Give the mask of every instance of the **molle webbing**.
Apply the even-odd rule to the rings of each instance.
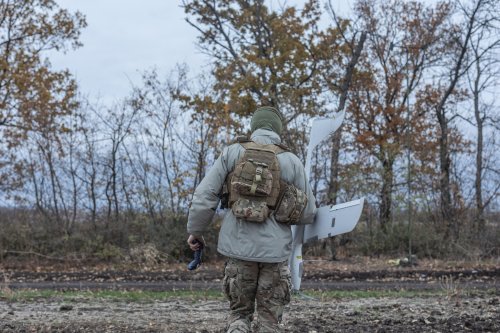
[[[270,209],[274,209],[280,196],[281,182],[280,167],[276,155],[287,150],[277,145],[271,144],[263,145],[251,142],[239,142],[245,149],[244,154],[236,164],[235,170],[228,175],[227,184],[229,191],[229,208],[236,201],[241,198],[257,201],[265,201],[267,205]],[[250,189],[244,192],[237,188],[239,183],[246,183]],[[273,179],[266,179],[265,175],[270,173]]]

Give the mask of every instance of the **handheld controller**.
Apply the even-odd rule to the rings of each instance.
[[[194,242],[195,243],[200,244],[200,248],[194,253],[194,259],[187,265],[188,270],[194,270],[198,268],[201,264],[202,259],[203,247],[203,243],[196,239]]]

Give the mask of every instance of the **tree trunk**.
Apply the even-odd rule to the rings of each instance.
[[[459,228],[455,220],[455,214],[451,204],[450,181],[451,163],[448,138],[449,131],[448,127],[449,121],[446,116],[446,105],[456,87],[459,80],[467,70],[468,64],[466,54],[469,47],[469,43],[474,30],[475,23],[477,22],[477,15],[479,11],[485,4],[484,0],[479,0],[473,4],[473,7],[467,15],[468,20],[464,28],[463,42],[459,43],[457,50],[458,57],[451,71],[450,81],[443,94],[436,108],[436,113],[441,131],[439,140],[440,148],[440,180],[441,218],[446,225],[445,238],[449,238],[451,230],[456,238],[458,236]]]
[[[91,222],[95,231],[97,231],[97,175],[95,150],[95,146],[94,139],[90,139],[88,131],[84,131],[85,147],[86,150],[85,155],[85,159],[88,164],[88,170],[86,165],[84,168],[84,172],[86,176],[87,191],[89,198],[90,202],[90,206]]]
[[[448,129],[448,120],[443,109],[438,114],[438,120],[440,129],[439,146],[440,183],[440,207],[442,222],[446,226],[445,235],[445,239],[448,239],[452,230],[453,230],[455,235],[457,231],[454,221],[454,216],[451,201],[450,176],[451,162],[449,154]]]
[[[484,205],[482,195],[483,151],[483,119],[480,112],[479,105],[479,99],[480,87],[479,89],[481,71],[479,60],[476,64],[477,75],[474,82],[473,92],[474,106],[474,113],[477,126],[477,136],[476,159],[475,188],[475,194],[476,214],[475,218],[476,228],[478,234],[484,229]]]
[[[340,186],[338,177],[339,173],[339,155],[342,134],[340,127],[333,136],[332,143],[330,170],[330,178],[328,192],[328,204],[336,204],[337,202],[338,193]],[[358,42],[353,50],[352,56],[346,70],[342,84],[340,94],[339,104],[337,109],[337,113],[344,109],[347,100],[347,96],[355,67],[360,57],[367,36],[367,32],[363,31]]]
[[[382,186],[380,194],[380,200],[381,198],[380,207],[379,218],[381,227],[384,232],[387,232],[387,225],[391,222],[392,216],[392,191],[394,180],[393,166],[394,162],[390,159],[384,159],[382,162],[383,169],[382,180]]]
[[[339,174],[339,155],[342,133],[340,129],[333,135],[332,141],[332,145],[330,167],[330,181],[328,191],[328,204],[335,205],[337,204],[338,193],[340,189]]]

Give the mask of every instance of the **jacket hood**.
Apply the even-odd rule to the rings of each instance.
[[[259,128],[252,133],[250,139],[255,142],[261,144],[277,144],[281,143],[281,141],[280,136],[276,133],[274,131],[262,128]]]

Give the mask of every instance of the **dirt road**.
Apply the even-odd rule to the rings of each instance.
[[[198,298],[182,297],[169,297],[164,299],[131,301],[123,299],[103,298],[92,296],[93,290],[111,289],[116,290],[169,290],[178,289],[220,290],[221,266],[201,269],[194,273],[186,273],[184,269],[172,267],[162,271],[98,271],[36,272],[3,269],[0,287],[4,296],[0,298],[0,332],[69,332],[199,332],[210,333],[223,331],[227,302],[221,297]],[[390,294],[370,298],[368,292],[363,296],[332,296],[328,293],[316,292],[316,299],[303,299],[296,296],[286,309],[282,327],[285,332],[301,333],[326,332],[500,332],[500,268],[462,268],[440,269],[416,268],[361,271],[336,269],[321,264],[319,269],[309,269],[302,286],[304,290],[393,290]],[[91,290],[77,297],[67,298],[62,293],[49,297],[23,299],[9,298],[7,294],[26,289]]]
[[[308,333],[317,332],[500,332],[499,295],[463,295],[455,297],[370,298],[356,299],[332,299],[302,300],[295,297],[286,310],[282,325],[285,332]],[[0,302],[0,331],[5,333],[14,332],[188,332],[222,332],[227,305],[223,299],[209,300],[169,299],[164,301],[146,302],[132,302],[84,298],[70,301],[55,298],[24,302]]]
[[[53,272],[13,271],[3,271],[3,278],[0,282],[6,287],[13,290],[24,289],[81,290],[146,290],[155,291],[178,290],[221,290],[222,268],[218,266],[212,266],[193,272],[189,272],[176,265],[172,270],[160,271],[101,271],[97,272],[89,271]],[[447,287],[446,283],[453,283],[454,287],[461,289],[474,290],[485,290],[498,288],[500,283],[500,268],[436,270],[424,269],[377,270],[365,271],[340,271],[332,269],[321,269],[314,268],[305,274],[301,287],[306,290],[439,290]]]

